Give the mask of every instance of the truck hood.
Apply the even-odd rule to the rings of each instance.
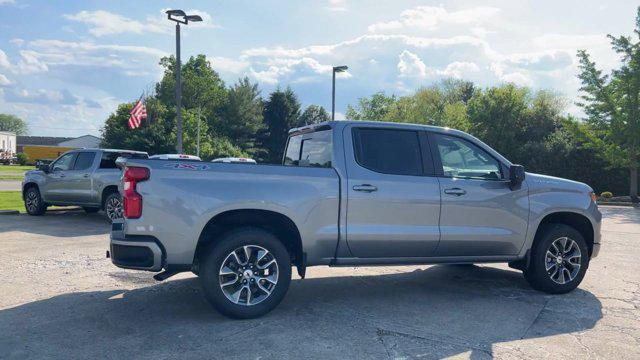
[[[593,191],[591,187],[584,183],[557,177],[527,172],[525,179],[529,187],[530,191],[559,191],[574,192],[589,193]]]

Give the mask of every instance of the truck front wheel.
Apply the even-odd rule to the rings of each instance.
[[[524,276],[533,288],[552,294],[561,294],[574,290],[581,282],[589,264],[589,255],[586,242],[580,232],[567,224],[545,224],[532,248],[529,267],[524,270]]]
[[[38,188],[34,186],[28,188],[25,192],[24,198],[25,208],[29,215],[41,215],[45,213],[47,207],[43,200],[41,196]]]
[[[272,234],[263,230],[255,228],[241,228],[227,233],[212,246],[208,248],[203,258],[199,275],[201,280],[205,296],[214,308],[224,315],[234,318],[246,319],[259,317],[267,313],[277,306],[284,297],[288,289],[291,278],[291,264],[289,255],[284,245]]]

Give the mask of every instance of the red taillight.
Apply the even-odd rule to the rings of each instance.
[[[123,214],[125,218],[133,219],[140,218],[142,211],[142,196],[136,192],[136,184],[149,179],[150,174],[148,168],[138,167],[125,167],[123,175]]]

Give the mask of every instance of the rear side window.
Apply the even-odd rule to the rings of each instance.
[[[387,174],[406,175],[413,175],[417,176],[422,175],[423,170],[420,144],[418,132],[409,130],[375,129],[355,128],[353,130],[354,150],[357,163],[362,166],[373,171]]]
[[[85,170],[91,168],[92,165],[95,157],[95,153],[93,152],[82,152],[78,153],[74,167],[74,170]]]
[[[108,169],[113,168],[117,168],[115,161],[119,157],[131,158],[138,159],[148,159],[148,155],[144,153],[131,153],[123,152],[121,153],[117,152],[103,152],[100,164],[100,168],[106,168]]]
[[[330,129],[326,131],[319,131],[311,133],[292,136],[289,140],[284,160],[284,165],[292,166],[313,167],[321,167],[330,168],[332,165],[332,133]]]

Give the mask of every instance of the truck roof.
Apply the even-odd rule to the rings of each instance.
[[[145,152],[141,151],[130,150],[124,149],[113,149],[93,148],[77,148],[79,149],[75,149],[68,151],[70,152],[83,151],[92,151],[113,152],[128,153],[139,154],[144,154],[149,155]]]
[[[459,130],[436,126],[419,124],[394,122],[375,121],[363,120],[333,120],[291,129],[288,134],[299,133],[303,133],[326,130],[322,128],[330,129],[341,128],[350,124],[377,126],[386,126],[398,128],[424,130],[429,130],[439,132],[457,133],[467,135],[469,135]]]

